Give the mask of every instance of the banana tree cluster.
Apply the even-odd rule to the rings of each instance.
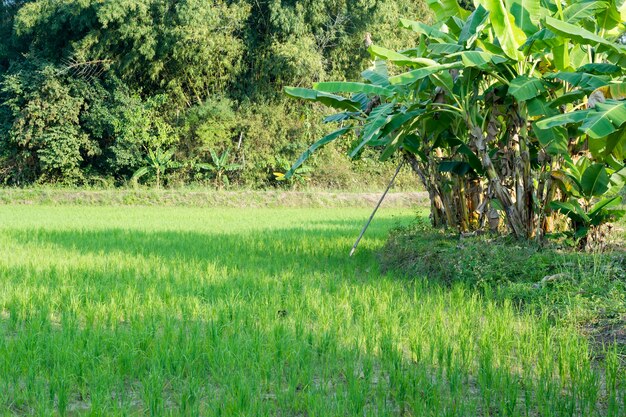
[[[293,166],[287,177],[318,148],[343,136],[354,140],[349,156],[357,157],[365,146],[380,148],[382,161],[399,152],[411,165],[430,194],[432,224],[470,231],[488,227],[507,231],[520,238],[540,238],[561,229],[584,242],[591,230],[623,214],[614,207],[620,204],[619,192],[626,178],[626,86],[625,82],[626,48],[621,42],[625,30],[626,6],[618,0],[599,1],[507,0],[475,0],[473,4],[454,0],[428,0],[437,24],[431,24],[403,19],[399,25],[415,32],[415,44],[396,52],[373,44],[368,48],[374,60],[359,82],[319,82],[312,89],[287,87],[286,93],[292,97],[319,102],[338,111],[325,120],[340,127],[311,146]]]
[[[159,189],[161,185],[161,180],[164,173],[169,170],[179,168],[180,164],[174,160],[174,149],[164,150],[160,148],[155,149],[147,149],[147,156],[145,159],[145,165],[136,170],[131,178],[131,182],[135,184],[145,175],[149,174],[154,176],[156,188]]]

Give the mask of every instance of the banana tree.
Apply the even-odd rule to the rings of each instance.
[[[146,164],[135,171],[130,181],[135,184],[139,181],[139,179],[148,174],[154,175],[156,188],[160,189],[162,175],[169,169],[179,168],[180,164],[174,161],[174,149],[164,150],[159,148],[155,150],[150,149],[147,151]]]
[[[297,184],[304,185],[308,181],[307,175],[313,171],[313,168],[308,166],[302,165],[297,168],[291,173],[289,178],[286,178],[285,173],[290,170],[291,164],[289,160],[281,157],[277,159],[276,163],[279,170],[273,172],[274,177],[276,181],[283,182],[292,185]]]
[[[501,215],[505,220],[503,228],[520,238],[541,237],[554,228],[554,218],[565,212],[554,203],[576,200],[587,207],[604,197],[608,189],[591,195],[576,195],[563,182],[563,169],[583,158],[604,169],[614,189],[618,187],[623,174],[626,151],[626,109],[624,75],[626,48],[617,41],[625,29],[626,8],[617,2],[486,0],[476,0],[467,10],[453,1],[429,1],[438,24],[434,25],[403,19],[399,25],[416,33],[417,43],[402,51],[393,51],[373,44],[369,49],[374,61],[372,67],[364,71],[360,82],[323,82],[315,84],[312,89],[287,88],[286,93],[292,97],[321,103],[339,111],[325,120],[340,124],[339,129],[316,142],[300,158],[286,175],[291,174],[318,148],[343,136],[357,136],[349,155],[357,157],[364,146],[379,148],[381,161],[400,151],[421,179],[430,196],[432,221],[435,226],[455,227],[462,231],[499,226],[491,220]]]
[[[242,165],[230,162],[230,148],[226,148],[220,155],[212,149],[208,150],[211,156],[212,163],[200,163],[196,164],[196,167],[212,172],[214,175],[215,186],[219,189],[230,184],[228,173],[240,170],[243,166]]]
[[[575,163],[567,157],[563,168],[552,173],[553,177],[558,179],[559,183],[568,199],[567,201],[550,201],[550,208],[564,214],[571,221],[571,229],[564,234],[577,240],[578,244],[581,248],[599,243],[588,239],[590,231],[598,232],[598,226],[618,218],[624,215],[624,210],[615,209],[621,202],[621,197],[617,194],[623,186],[626,175],[626,168],[616,171],[600,163],[593,163],[588,157],[581,157]]]

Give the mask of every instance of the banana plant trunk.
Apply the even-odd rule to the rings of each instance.
[[[412,153],[405,153],[405,159],[420,179],[429,196],[431,212],[431,222],[434,227],[452,228],[462,232],[477,230],[481,225],[485,214],[481,212],[483,204],[484,187],[478,180],[470,179],[452,174],[439,172],[439,164],[436,158],[429,159],[427,163],[421,162]]]

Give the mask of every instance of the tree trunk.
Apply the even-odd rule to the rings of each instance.
[[[518,238],[525,238],[527,234],[525,229],[525,225],[511,198],[509,193],[502,184],[501,180],[486,149],[485,136],[480,127],[469,124],[470,128],[470,134],[474,139],[479,156],[495,195],[502,205],[506,214],[507,221],[514,235]]]
[[[427,167],[423,166],[417,159],[414,154],[405,151],[404,156],[405,159],[412,169],[418,176],[429,195],[429,198],[431,210],[431,222],[433,227],[447,227],[444,207],[440,193],[437,187],[427,171],[429,171]]]

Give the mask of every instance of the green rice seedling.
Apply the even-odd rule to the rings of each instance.
[[[201,209],[177,207],[50,207],[36,206],[0,206],[0,410],[9,415],[173,415],[446,416],[625,415],[624,367],[619,348],[607,346],[603,361],[574,325],[556,321],[551,308],[525,309],[494,291],[485,291],[462,282],[442,282],[427,276],[406,277],[396,271],[380,272],[377,255],[392,227],[411,222],[415,215],[407,210],[383,209],[352,259],[346,256],[368,211],[363,209]]]

